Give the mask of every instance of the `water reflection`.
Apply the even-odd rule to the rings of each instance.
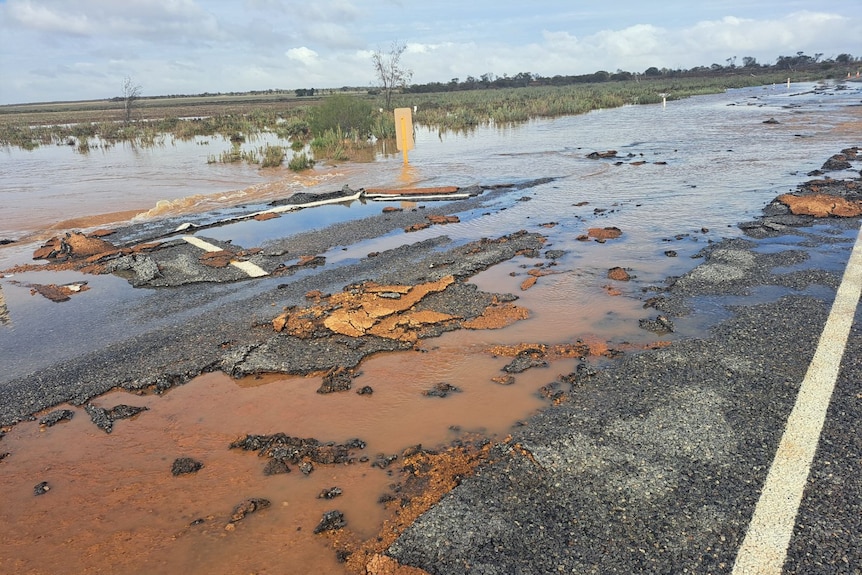
[[[318,469],[311,475],[263,476],[257,456],[228,451],[226,445],[241,434],[280,432],[338,442],[357,436],[368,442],[368,452],[392,454],[418,442],[430,447],[457,438],[457,430],[481,431],[491,438],[504,436],[514,423],[548,404],[536,392],[559,374],[573,371],[574,359],[518,374],[512,386],[493,382],[507,360],[487,354],[489,346],[525,343],[569,343],[582,339],[637,345],[655,341],[655,335],[637,328],[646,288],[694,267],[694,255],[712,241],[740,233],[733,224],[752,217],[780,191],[787,191],[847,142],[848,131],[833,128],[859,121],[859,109],[844,106],[859,99],[859,89],[826,102],[800,95],[793,98],[779,90],[754,89],[654,106],[630,107],[503,128],[482,126],[463,136],[420,129],[408,166],[394,153],[367,165],[338,166],[298,176],[281,171],[262,173],[239,166],[206,166],[199,154],[176,142],[169,151],[114,148],[84,157],[65,150],[40,150],[34,155],[10,153],[0,167],[0,200],[6,206],[20,200],[21,229],[33,230],[58,216],[41,214],[44,205],[62,206],[62,219],[135,204],[157,209],[141,220],[206,210],[230,212],[237,203],[255,204],[301,190],[330,191],[346,184],[366,188],[518,183],[552,176],[546,183],[500,195],[481,208],[458,214],[461,222],[404,235],[403,231],[331,250],[327,267],[442,234],[461,243],[521,229],[542,232],[548,241],[536,257],[520,256],[470,278],[483,291],[516,294],[531,317],[500,330],[453,332],[423,343],[422,350],[376,356],[364,362],[353,386],[373,388],[373,395],[316,393],[321,377],[267,377],[238,384],[221,374],[210,374],[159,397],[113,393],[96,400],[101,406],[128,403],[151,408],[137,419],[121,422],[110,437],[93,427],[79,406],[75,419],[57,428],[40,429],[36,422],[21,423],[4,437],[2,450],[14,454],[0,466],[0,478],[9,495],[0,524],[0,538],[15,551],[0,558],[0,571],[97,573],[108,562],[124,572],[279,572],[288,563],[295,572],[340,572],[332,551],[310,532],[329,504],[316,498],[321,489],[339,485],[346,493],[337,505],[347,513],[351,527],[370,537],[384,517],[377,499],[394,480],[386,471],[358,466]],[[0,288],[0,325],[12,326],[7,307],[15,313],[15,330],[0,330],[0,351],[7,378],[42,366],[33,350],[48,349],[56,357],[67,357],[153,327],[185,320],[177,297],[132,288],[120,277],[89,278],[91,291],[62,305],[33,297],[6,277]],[[252,248],[274,238],[380,212],[382,204],[355,202],[284,214],[276,220],[242,222],[207,230],[207,236]],[[246,496],[270,498],[274,506],[228,533],[215,521]],[[199,313],[267,289],[265,281],[215,287],[198,296]],[[170,462],[180,455],[204,459],[204,470],[192,477],[170,477]],[[590,227],[618,226],[623,237],[600,244],[578,240]],[[709,323],[700,317],[677,320],[677,331],[684,336],[703,334]],[[463,390],[446,398],[426,398],[421,391],[443,381]],[[695,304],[716,317],[726,313],[723,300],[704,298]],[[14,281],[59,281],[50,272],[25,272]],[[43,479],[53,483],[52,494],[33,500],[32,486]],[[628,283],[607,278],[610,266],[625,267],[633,277]],[[519,287],[533,269],[552,271],[526,290]],[[587,159],[590,151],[618,149],[620,160]],[[117,203],[103,202],[112,187],[119,188]],[[824,249],[823,260],[837,267],[835,252]],[[5,210],[0,230],[15,229]],[[204,527],[193,532],[191,523],[205,517]],[[782,123],[765,126],[762,121],[774,115]],[[30,255],[18,245],[15,258]]]
[[[415,186],[418,180],[417,177],[418,172],[417,172],[416,168],[408,163],[402,165],[399,175],[398,180],[399,187],[408,187]]]

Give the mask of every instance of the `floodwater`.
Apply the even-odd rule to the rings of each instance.
[[[180,143],[167,139],[153,147],[94,148],[84,155],[69,147],[0,151],[0,238],[20,240],[0,249],[0,271],[27,260],[39,241],[62,230],[96,228],[118,223],[230,213],[236,204],[255,205],[299,191],[331,191],[343,187],[406,187],[511,183],[551,177],[552,181],[502,197],[486,209],[459,214],[461,222],[410,234],[396,233],[325,253],[329,266],[444,233],[459,243],[525,229],[546,234],[548,248],[566,252],[528,291],[519,288],[536,259],[519,258],[493,267],[470,280],[486,291],[515,293],[531,317],[501,330],[454,332],[422,343],[422,351],[378,355],[363,362],[353,388],[371,386],[374,394],[316,394],[321,377],[264,376],[237,381],[212,373],[160,396],[112,392],[93,401],[104,408],[122,403],[150,408],[134,419],[117,421],[110,436],[94,426],[80,407],[71,421],[46,429],[31,421],[10,428],[0,442],[0,481],[5,486],[0,509],[0,573],[345,573],[327,537],[311,533],[325,510],[340,509],[358,538],[374,538],[387,515],[378,498],[398,480],[397,463],[385,471],[363,463],[317,467],[314,473],[265,476],[256,454],[227,449],[230,442],[247,434],[277,433],[340,442],[357,437],[368,443],[364,455],[396,454],[413,445],[439,447],[472,432],[496,441],[549,402],[539,397],[538,388],[575,369],[575,359],[517,374],[513,386],[492,382],[509,359],[488,353],[492,345],[589,341],[642,345],[704,334],[708,321],[678,318],[677,333],[660,337],[638,328],[648,288],[691,269],[699,260],[690,258],[711,241],[741,235],[735,224],[755,217],[774,196],[792,189],[839,149],[861,143],[860,84],[841,90],[796,84],[734,91],[655,106],[635,106],[502,128],[487,125],[463,136],[419,129],[408,167],[396,153],[366,164],[323,166],[298,176],[286,170],[206,163],[231,145],[214,139]],[[135,303],[164,292],[133,289],[122,279],[73,273],[29,272],[0,277],[0,383],[41,367],[48,356],[67,357],[160,321],[158,317],[117,322],[120,313],[134,314]],[[380,212],[382,204],[354,204],[293,212],[268,222],[249,222],[207,230],[207,235],[246,247],[261,246],[287,228],[294,232]],[[87,280],[89,289],[59,304],[29,293],[29,283],[62,283]],[[249,497],[268,498],[272,505],[226,529],[232,506]],[[624,236],[602,243],[577,241],[590,227],[619,227]],[[197,474],[172,477],[171,462],[184,455],[205,463]],[[422,392],[443,381],[461,389],[445,398],[427,397]],[[634,278],[627,283],[608,280],[609,267],[624,266]],[[616,149],[622,162],[587,159],[588,152]],[[266,289],[266,280],[225,288],[234,298],[241,289]],[[335,485],[344,491],[337,500],[318,499],[316,494]],[[37,497],[32,489],[45,480],[52,490]],[[826,250],[821,261],[832,265]]]

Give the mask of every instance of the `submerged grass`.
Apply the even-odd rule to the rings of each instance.
[[[96,139],[106,146],[121,141],[144,147],[162,145],[166,134],[183,141],[201,137],[221,136],[232,141],[254,140],[260,133],[271,132],[297,153],[310,142],[314,157],[341,161],[361,161],[374,156],[375,143],[396,137],[393,114],[380,108],[377,96],[340,94],[316,101],[281,103],[243,102],[240,98],[221,105],[223,112],[197,116],[170,115],[171,108],[158,108],[164,115],[159,116],[151,109],[149,118],[129,123],[107,119],[98,122],[73,120],[78,117],[72,103],[66,105],[68,122],[58,122],[42,125],[15,123],[15,113],[0,114],[0,144],[30,150],[42,145],[72,145],[84,150]],[[717,77],[655,78],[562,86],[538,86],[429,93],[396,94],[393,98],[394,107],[416,107],[414,123],[442,131],[469,131],[482,124],[512,125],[538,118],[583,114],[593,110],[628,105],[661,103],[663,93],[668,100],[719,92],[732,88],[782,83],[786,78],[786,72],[754,76],[747,74]],[[284,146],[268,146],[260,150],[244,151],[235,147],[217,157],[209,156],[209,162],[227,162],[247,161],[265,166],[278,166],[284,162]],[[819,80],[817,71],[806,75],[794,74],[794,81]],[[87,118],[97,115],[98,110],[89,110]],[[62,112],[55,111],[49,117],[57,119]],[[105,118],[117,111],[105,109]],[[22,113],[21,118],[28,120],[32,117]]]
[[[288,163],[288,168],[293,171],[300,171],[314,167],[315,162],[306,153],[302,152],[301,153],[295,154]]]
[[[486,124],[509,125],[526,122],[532,119],[582,114],[595,110],[631,105],[661,103],[663,93],[669,101],[700,95],[723,92],[728,89],[779,83],[787,77],[782,73],[754,77],[741,75],[717,78],[688,78],[648,79],[563,86],[545,86],[421,94],[402,94],[392,97],[395,107],[417,106],[414,122],[441,131],[462,131]]]
[[[267,144],[262,151],[261,167],[265,168],[270,167],[276,167],[281,165],[286,155],[285,148],[281,146]]]

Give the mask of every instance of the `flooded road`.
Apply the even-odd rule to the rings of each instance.
[[[94,426],[80,406],[70,422],[48,428],[31,421],[17,424],[0,441],[0,478],[6,487],[0,518],[0,571],[22,573],[100,573],[104,572],[271,573],[342,572],[327,539],[312,533],[324,510],[340,509],[359,537],[374,538],[386,514],[377,500],[398,477],[393,471],[364,464],[321,466],[311,474],[263,475],[261,458],[227,448],[242,435],[278,433],[341,442],[357,436],[367,443],[365,455],[398,454],[411,445],[441,446],[473,431],[494,440],[549,403],[537,392],[558,375],[573,372],[577,359],[563,359],[517,375],[512,386],[493,382],[510,359],[488,353],[490,346],[529,343],[559,344],[585,339],[622,346],[701,335],[708,325],[680,319],[675,333],[660,337],[637,327],[650,288],[697,265],[691,257],[713,240],[741,235],[735,224],[754,217],[772,198],[795,187],[837,150],[858,143],[861,122],[859,89],[815,91],[813,85],[743,90],[655,106],[628,107],[504,128],[489,126],[461,136],[419,129],[408,167],[395,155],[367,164],[328,167],[303,175],[205,163],[215,144],[177,143],[144,150],[110,148],[82,156],[67,147],[29,152],[6,150],[0,167],[0,199],[3,203],[0,238],[42,238],[59,230],[94,228],[115,221],[155,222],[168,216],[178,223],[207,210],[230,215],[239,202],[251,206],[298,191],[329,191],[343,187],[493,186],[549,178],[547,182],[497,197],[491,206],[458,214],[461,222],[405,234],[399,231],[325,252],[327,266],[346,265],[368,254],[446,234],[457,244],[525,229],[547,236],[546,248],[560,251],[550,275],[541,276],[529,290],[520,288],[534,262],[520,257],[497,265],[470,279],[483,291],[516,294],[531,317],[501,330],[461,330],[424,342],[424,354],[411,351],[377,355],[363,362],[353,388],[373,387],[373,395],[317,394],[321,376],[234,379],[211,373],[160,396],[112,392],[93,401],[100,407],[129,404],[150,409],[133,419],[118,422],[110,436]],[[135,289],[119,277],[31,271],[0,277],[5,314],[0,314],[0,359],[5,367],[0,385],[64,358],[96,349],[124,337],[206,312],[211,302],[201,301],[190,311],[142,316],[172,294],[168,289]],[[265,246],[283,236],[381,212],[382,204],[356,203],[299,211],[268,222],[247,221],[206,230],[206,237],[246,247]],[[85,281],[89,289],[59,304],[31,293],[31,284]],[[274,278],[208,288],[205,296],[222,301],[273,288]],[[232,507],[249,496],[267,498],[272,506],[225,530]],[[36,244],[23,241],[0,248],[0,271],[28,260]],[[184,455],[205,462],[198,474],[173,478],[170,462]],[[623,237],[603,243],[578,240],[590,227],[619,227]],[[422,393],[442,381],[462,390],[440,399]],[[332,501],[317,499],[319,491],[338,485],[345,495]],[[630,272],[630,281],[608,280],[608,268],[619,266]],[[589,159],[588,153],[617,150],[616,159]],[[34,485],[47,480],[52,491],[34,498]]]

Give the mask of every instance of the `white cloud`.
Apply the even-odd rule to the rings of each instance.
[[[10,19],[23,27],[50,33],[87,34],[95,29],[86,14],[65,14],[45,5],[35,4],[29,0],[21,2],[8,2],[7,13]]]
[[[730,57],[754,56],[760,63],[772,63],[780,55],[823,53],[826,58],[845,52],[862,57],[858,36],[862,18],[853,12],[829,13],[822,8],[822,0],[766,0],[762,3],[723,2],[692,5],[683,10],[673,1],[639,11],[633,0],[620,0],[612,7],[591,6],[588,11],[575,13],[552,0],[530,4],[475,0],[468,4],[447,0],[432,5],[388,0],[250,0],[239,2],[218,0],[0,0],[0,103],[114,96],[124,76],[134,77],[149,95],[301,87],[365,86],[375,82],[370,56],[375,49],[387,50],[394,40],[406,43],[402,64],[413,71],[414,83],[446,82],[450,79],[531,72],[549,76],[623,70],[640,72],[651,66],[676,69],[724,62]]]
[[[301,47],[289,49],[285,54],[289,59],[300,62],[304,65],[310,67],[318,64],[318,53],[304,46]]]
[[[320,0],[313,2],[300,2],[290,8],[293,10],[297,10],[302,17],[311,20],[327,22],[339,22],[354,21],[358,19],[363,11],[352,2],[344,0]]]
[[[332,22],[315,22],[307,27],[304,32],[305,36],[310,40],[332,49],[343,48],[355,48],[364,45],[363,41],[356,37],[354,33],[348,28],[340,24]]]
[[[6,13],[12,21],[23,28],[43,33],[66,35],[127,39],[131,37],[151,38],[160,36],[166,41],[178,36],[215,37],[219,35],[217,22],[214,16],[202,9],[192,0],[126,0],[119,2],[112,0],[81,0],[74,2],[55,0],[7,0]]]

